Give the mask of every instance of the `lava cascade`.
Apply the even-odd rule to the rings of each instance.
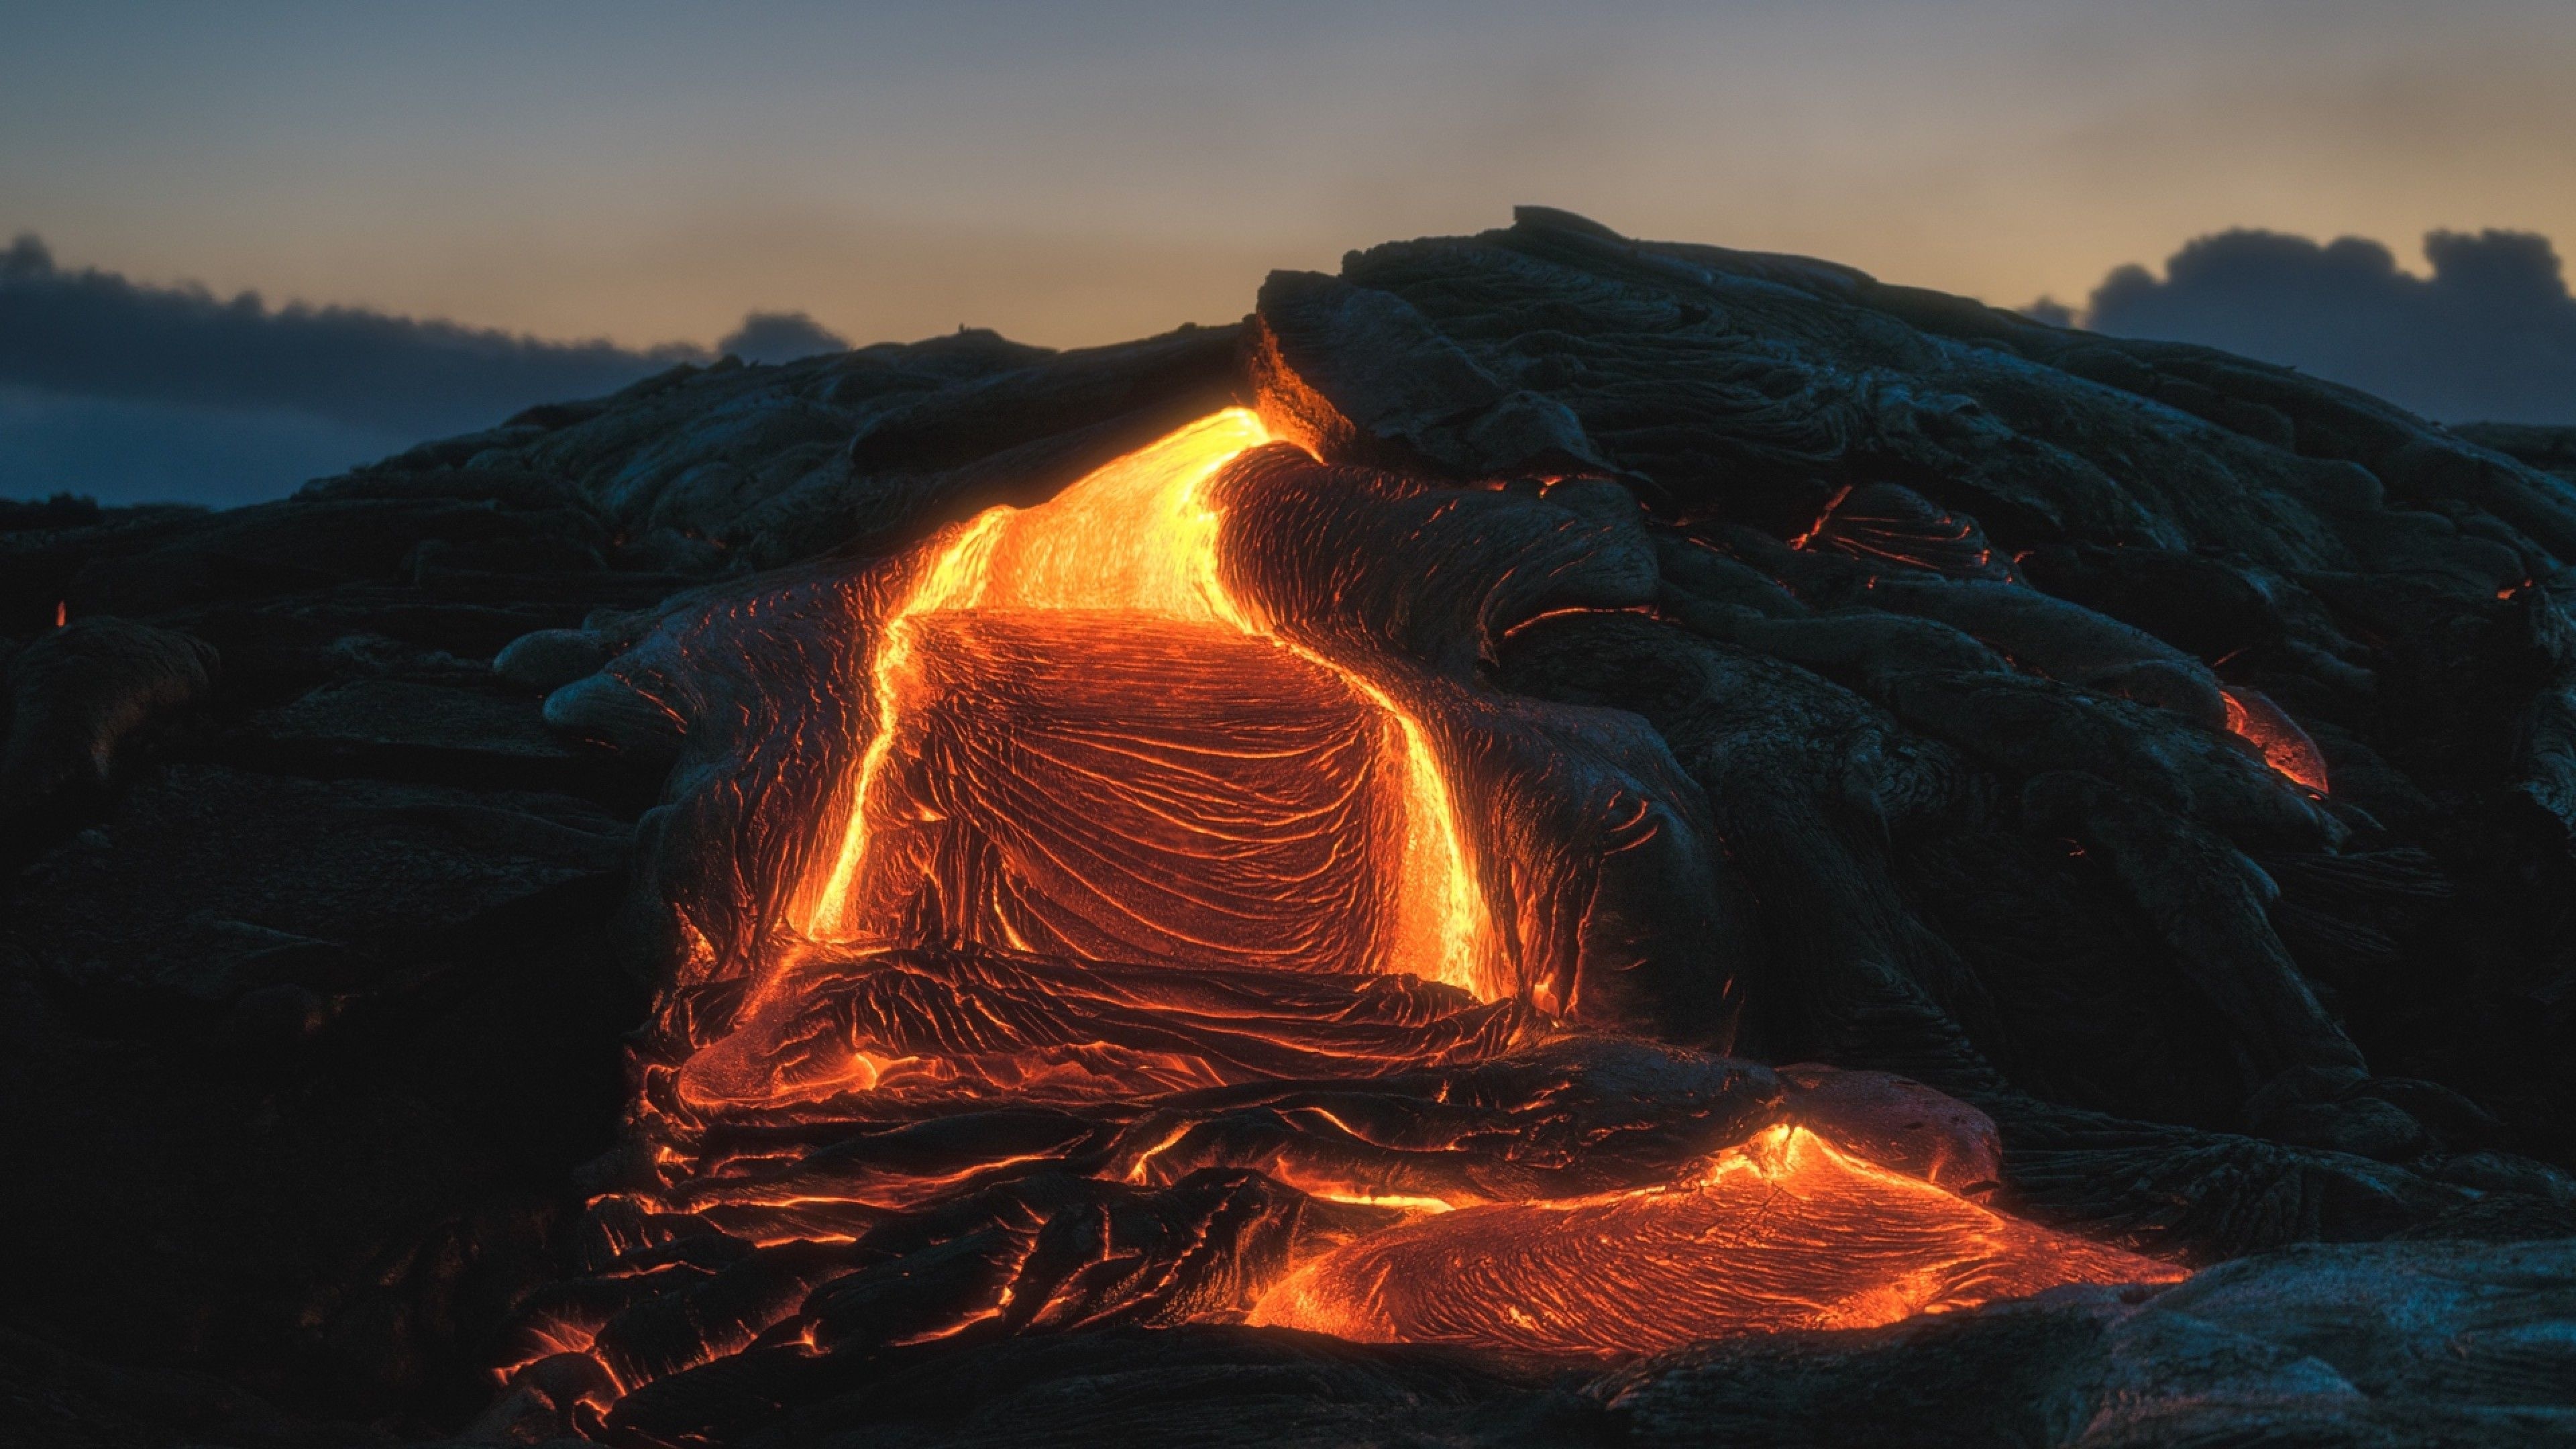
[[[1243,951],[1326,970],[1374,964],[1473,989],[1489,985],[1490,933],[1445,782],[1419,725],[1370,681],[1263,629],[1220,582],[1221,512],[1208,490],[1228,462],[1269,439],[1254,413],[1231,408],[1090,474],[1044,506],[986,510],[940,547],[888,621],[868,662],[877,726],[848,793],[839,847],[807,891],[803,929],[826,941],[943,937],[1024,948],[1047,941],[1084,953],[1224,961]],[[1098,808],[1081,841],[1031,828],[1041,815]],[[999,735],[1009,759],[957,760],[955,752]],[[1018,720],[975,719],[965,699],[978,695]],[[922,920],[925,888],[943,896],[934,923]],[[923,715],[945,715],[963,726],[943,736]],[[994,894],[1004,877],[1021,884],[1009,901]],[[1337,941],[1312,939],[1329,916]]]
[[[1269,1321],[1346,1335],[1590,1356],[1640,1353],[1698,1336],[1875,1323],[2069,1282],[2171,1278],[2164,1265],[2020,1222],[1841,1150],[1800,1125],[1791,1090],[1766,1069],[1567,1018],[1559,996],[1504,968],[1489,883],[1540,876],[1475,854],[1477,842],[1528,840],[1536,827],[1469,829],[1460,806],[1518,799],[1479,774],[1508,753],[1441,753],[1460,735],[1403,703],[1449,696],[1323,651],[1226,587],[1232,550],[1263,546],[1229,532],[1228,479],[1301,487],[1294,468],[1229,469],[1266,443],[1258,418],[1233,409],[1099,469],[1040,507],[991,509],[904,559],[881,614],[861,621],[867,741],[824,799],[816,849],[756,960],[685,981],[665,998],[636,1114],[659,1186],[602,1197],[590,1214],[597,1277],[530,1311],[520,1358],[580,1358],[610,1380],[591,1401],[644,1414],[661,1381],[757,1348],[792,1355],[1116,1322]],[[1635,863],[1675,815],[1625,787],[1596,794],[1595,850]],[[1391,495],[1435,523],[1477,527],[1454,491]],[[1617,723],[1533,739],[1622,739]]]

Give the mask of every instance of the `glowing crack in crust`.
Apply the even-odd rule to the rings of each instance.
[[[2329,778],[2322,755],[2313,741],[2290,716],[2262,694],[2249,690],[2221,689],[2228,730],[2260,751],[2268,767],[2317,795],[2328,794]]]

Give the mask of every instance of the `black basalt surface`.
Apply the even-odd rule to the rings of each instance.
[[[0,508],[0,1366],[0,1441],[85,1445],[523,1444],[583,1432],[644,1444],[2562,1444],[2576,1425],[2576,433],[2436,426],[2368,396],[2212,350],[2073,332],[1807,259],[1638,241],[1535,207],[1504,231],[1353,252],[1338,275],[1275,274],[1243,324],[1065,353],[973,333],[770,366],[687,367],[234,510]],[[634,1051],[675,988],[670,908],[703,840],[752,808],[709,796],[768,724],[628,687],[681,620],[731,619],[821,676],[798,603],[993,503],[1037,503],[1099,464],[1223,405],[1246,405],[1327,463],[1515,492],[1614,530],[1635,559],[1614,597],[1518,595],[1445,669],[1538,718],[1607,718],[1668,754],[1707,845],[1670,907],[1726,966],[1725,1021],[1656,1023],[1754,1062],[1897,1074],[1983,1113],[1973,1186],[1994,1207],[2200,1269],[2169,1288],[2078,1289],[1875,1329],[1703,1344],[1608,1368],[1338,1340],[1144,1310],[1082,1330],[889,1345],[881,1321],[934,1270],[974,1276],[975,1213],[1095,1213],[1157,1254],[1192,1214],[1304,1225],[1319,1210],[1227,1155],[1336,1088],[1302,1078],[1191,1099],[1207,1166],[1151,1193],[1032,1175],[936,1232],[899,1222],[843,1259],[786,1260],[715,1232],[662,1244],[673,1278],[797,1296],[823,1353],[774,1342],[652,1382],[603,1422],[588,1358],[525,1360],[534,1309],[597,1293],[593,1203],[636,1181]],[[1123,1134],[1031,1109],[984,1124],[1074,1162],[1114,1158]],[[640,1358],[710,1341],[702,1293],[627,1317]],[[1699,1145],[1680,1108],[1623,1148],[1656,1165]],[[1431,1088],[1391,1079],[1366,1110],[1413,1122]],[[722,703],[719,666],[667,683]],[[1066,963],[1001,963],[1040,986]],[[2322,793],[2274,766],[2321,762]]]

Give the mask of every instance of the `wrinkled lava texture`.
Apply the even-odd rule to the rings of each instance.
[[[228,513],[0,506],[0,975],[10,1289],[0,1310],[0,1438],[77,1445],[1779,1444],[2560,1443],[2576,1436],[2576,616],[2576,442],[2545,428],[2441,429],[2368,397],[2220,353],[2067,331],[1806,259],[1632,241],[1568,214],[1526,208],[1508,230],[1354,252],[1339,276],[1275,273],[1244,324],[1060,354],[974,333],[775,366],[687,367]]]

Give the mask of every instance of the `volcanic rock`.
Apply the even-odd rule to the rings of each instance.
[[[8,731],[0,755],[0,838],[11,842],[5,858],[13,865],[99,804],[155,733],[167,732],[178,717],[212,693],[218,668],[215,651],[198,639],[122,620],[100,618],[45,634],[9,656],[0,683],[8,702]]]

